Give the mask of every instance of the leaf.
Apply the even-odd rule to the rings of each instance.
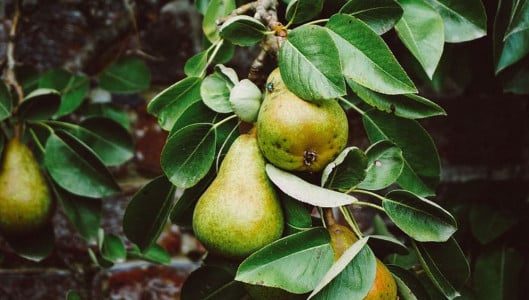
[[[150,248],[157,240],[167,222],[174,201],[175,187],[169,182],[165,176],[159,176],[148,183],[139,190],[133,197],[126,208],[123,219],[123,230],[128,239],[135,243],[143,253]]]
[[[202,79],[198,77],[186,77],[167,88],[154,97],[147,107],[148,112],[156,116],[161,127],[166,130],[170,130],[174,124],[187,108],[192,105],[192,104],[201,100],[200,87],[202,83]]]
[[[279,65],[281,76],[286,85],[294,94],[307,101],[334,98],[346,94],[345,84],[341,72],[340,59],[338,51],[334,44],[329,31],[325,28],[314,25],[303,25],[291,31],[280,49],[279,56]]]
[[[364,87],[351,80],[347,79],[347,82],[349,86],[357,96],[369,105],[387,113],[392,113],[400,117],[412,119],[425,118],[435,116],[447,115],[442,107],[435,103],[427,99],[415,94],[387,95],[375,92]]]
[[[74,290],[68,290],[66,295],[66,299],[69,300],[82,300],[81,296],[80,296],[79,292],[78,292]]]
[[[518,217],[511,211],[487,204],[483,203],[474,204],[470,210],[469,216],[470,222],[470,228],[472,233],[481,244],[487,244],[499,237],[520,221]]]
[[[238,117],[242,120],[246,122],[251,123],[256,122],[260,107],[261,106],[262,94],[259,88],[251,81],[247,79],[244,79],[239,82],[235,84],[230,94],[229,101],[233,110]]]
[[[0,83],[0,121],[1,121],[11,116],[12,109],[13,104],[12,101],[11,96],[7,87],[3,81],[1,82]]]
[[[267,29],[261,22],[254,18],[246,15],[240,15],[229,18],[226,22],[225,21],[219,29],[219,33],[221,37],[231,42],[236,45],[243,46],[251,46],[260,41],[265,35]]]
[[[351,204],[357,201],[355,197],[339,192],[319,187],[319,186],[312,184],[290,173],[277,168],[271,164],[266,164],[266,172],[270,180],[283,192],[293,198],[299,201],[320,207],[336,207]]]
[[[111,234],[107,234],[104,238],[103,242],[101,246],[101,254],[103,258],[112,262],[115,263],[124,261],[126,257],[126,250],[124,245],[121,239],[117,235]]]
[[[453,299],[460,295],[457,289],[460,289],[470,277],[470,267],[460,247],[455,239],[451,238],[447,242],[441,243],[419,243],[415,244],[420,262],[427,275],[434,284],[443,294],[447,299]]]
[[[338,14],[331,17],[326,27],[330,29],[330,34],[338,50],[342,67],[342,72],[345,77],[358,83],[372,90],[386,94],[396,94],[415,93],[417,91],[413,83],[404,70],[400,65],[383,39],[374,32],[368,25],[356,18],[349,15]]]
[[[525,95],[529,94],[529,64],[526,62],[529,62],[529,57],[527,55],[523,61],[515,65],[503,72],[504,79],[503,82],[503,93],[511,93],[521,95]]]
[[[24,100],[19,104],[18,109],[18,114],[20,118],[27,120],[43,120],[50,119],[57,111],[60,105],[61,100],[60,95],[56,90],[46,89],[37,89],[32,92],[24,98]]]
[[[387,265],[395,280],[397,285],[399,299],[406,300],[415,300],[430,299],[430,298],[425,289],[420,282],[418,278],[413,275],[413,273],[401,267],[394,265]]]
[[[69,133],[62,131],[57,131],[51,134],[46,143],[44,161],[46,168],[53,179],[59,186],[76,195],[93,198],[100,198],[113,195],[120,191],[120,187],[115,182],[110,173],[92,150],[84,143]]]
[[[427,4],[421,1],[407,0],[400,0],[400,3],[404,10],[403,16],[396,25],[395,28],[400,39],[421,65],[430,79],[432,79],[443,52],[443,46],[445,41],[443,20],[437,11]]]
[[[440,179],[440,160],[434,143],[432,139],[426,131],[417,121],[413,120],[399,118],[389,114],[372,110],[363,115],[363,122],[365,129],[370,141],[374,143],[381,140],[388,140],[392,142],[402,150],[404,161],[404,166],[402,172],[397,181],[403,188],[421,196],[429,196],[435,194],[435,189]]]
[[[330,238],[328,233],[324,227],[316,227],[311,229],[287,236],[274,242],[255,252],[247,258],[240,264],[236,275],[235,280],[253,284],[280,288],[295,294],[302,294],[313,290],[323,277],[332,264],[334,255],[330,242]]]
[[[323,7],[324,0],[291,0],[288,4],[285,14],[285,18],[292,24],[298,24],[306,22],[312,19],[318,15],[322,11]]]
[[[191,187],[196,184],[206,175],[214,160],[216,147],[216,131],[212,124],[202,123],[197,123],[185,127],[172,134],[167,140],[161,155],[161,167],[171,182],[178,187],[185,188]]]
[[[215,73],[216,73],[223,77],[230,87],[232,87],[239,82],[239,79],[236,71],[232,68],[227,67],[222,64],[218,64],[214,66]]]
[[[179,118],[174,124],[170,131],[169,136],[171,136],[179,130],[189,125],[197,123],[214,123],[215,119],[220,115],[213,111],[205,105],[203,101],[199,101],[192,104],[183,112]]]
[[[312,227],[312,220],[311,213],[312,207],[296,200],[285,194],[281,193],[281,199],[282,201],[285,220],[287,227],[287,234],[290,234],[309,229]]]
[[[204,17],[202,23],[202,28],[205,35],[209,41],[213,43],[219,40],[219,34],[218,30],[217,25],[218,20],[223,17],[226,16],[236,9],[236,5],[235,0],[211,0],[205,12]]]
[[[131,250],[127,253],[129,257],[143,260],[151,262],[158,264],[168,264],[171,262],[171,258],[167,251],[163,248],[157,244],[153,244],[149,249],[147,249],[145,253],[140,252],[139,248],[133,243]]]
[[[365,179],[357,186],[360,188],[370,190],[379,190],[387,187],[394,183],[399,177],[404,166],[404,161],[401,149],[391,142],[386,140],[382,140],[373,144],[366,150],[367,162],[366,174]]]
[[[122,58],[108,66],[99,77],[99,86],[104,89],[112,93],[133,93],[142,91],[146,89],[150,86],[151,76],[150,70],[146,64],[142,60],[135,58],[129,58]]]
[[[395,238],[390,236],[378,235],[368,235],[369,239],[368,244],[369,242],[369,246],[373,251],[377,257],[382,258],[395,253],[402,255],[406,255],[409,254],[409,249],[405,245]]]
[[[233,275],[220,267],[212,266],[202,266],[191,273],[183,284],[181,294],[182,299],[199,299],[204,300],[208,299],[212,300],[219,299],[242,299],[246,294],[243,283],[235,281],[234,282]]]
[[[362,238],[349,247],[343,254],[334,264],[311,294],[308,299],[361,300],[367,295],[373,284],[376,276],[376,258],[372,251],[366,245],[368,238]]]
[[[54,232],[53,224],[49,222],[36,232],[34,232],[30,235],[22,237],[10,237],[6,236],[4,237],[14,252],[19,256],[34,262],[39,262],[46,258],[50,255],[54,248],[55,237]]]
[[[206,77],[203,81],[200,88],[200,94],[202,98],[204,103],[212,110],[220,113],[227,113],[232,112],[232,108],[229,101],[230,93],[233,84],[227,80],[221,75],[215,72]]]
[[[513,300],[520,299],[518,292],[520,289],[520,275],[523,263],[527,261],[521,253],[511,248],[503,246],[502,247],[490,249],[477,257],[475,265],[474,276],[475,285],[477,293],[477,299],[500,300]]]
[[[511,35],[519,33],[523,31],[529,30],[529,2],[525,0],[521,1],[517,1],[515,6],[513,8],[512,17],[505,35],[505,40]]]
[[[208,55],[208,50],[204,50],[194,55],[186,61],[186,62],[184,66],[184,72],[186,76],[191,77],[201,77],[204,73],[206,69],[207,65]]]
[[[431,5],[442,17],[445,29],[445,41],[452,43],[458,43],[473,40],[485,36],[487,33],[487,17],[484,5],[481,0],[468,0],[462,1],[440,0],[425,0],[425,2]]]
[[[395,224],[399,228],[413,239],[423,242],[442,242],[448,240],[457,229],[457,223],[453,216],[447,211],[437,204],[425,198],[420,197],[404,190],[393,190],[385,196],[382,204],[388,216]]]
[[[521,19],[515,19],[517,12],[516,8],[521,7],[520,14],[528,6],[526,5],[518,6],[513,3],[514,0],[504,0],[499,3],[494,22],[493,39],[493,54],[495,70],[496,74],[519,61],[529,53],[529,30],[519,30],[508,33],[509,27],[514,28],[519,27],[512,22],[516,22]]]
[[[374,31],[379,35],[381,35],[391,29],[401,17],[403,13],[402,7],[394,0],[373,0],[369,1],[357,0],[350,0],[340,9],[340,13],[351,15],[363,21]]]
[[[327,188],[343,191],[347,191],[360,183],[366,177],[367,157],[358,147],[348,147],[341,152],[335,160],[330,163],[324,168],[321,181],[323,186]]]
[[[39,82],[39,88],[45,88],[57,90],[61,93],[61,103],[56,115],[57,117],[66,115],[76,110],[80,106],[88,91],[89,87],[89,80],[86,76],[78,75],[74,75],[62,69],[52,69],[40,77]]]
[[[118,123],[123,127],[130,131],[131,129],[131,121],[127,111],[123,109],[112,103],[93,103],[84,107],[82,111],[84,118],[99,117],[103,117],[111,119]]]

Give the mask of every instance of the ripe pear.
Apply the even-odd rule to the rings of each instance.
[[[298,97],[287,88],[282,79],[278,67],[268,75],[265,96],[258,115],[257,124],[257,130],[259,146],[265,156],[271,163],[280,168],[291,171],[301,171],[316,172],[321,170],[330,162],[345,148],[348,138],[348,122],[346,114],[337,101],[333,99],[309,102]]]
[[[29,234],[39,229],[48,219],[51,213],[52,203],[51,195],[45,178],[42,173],[36,160],[29,148],[17,138],[12,138],[7,144],[3,154],[3,158],[0,170],[0,233],[10,236],[21,236]]]
[[[259,149],[254,130],[249,134],[241,134],[233,143],[227,153],[220,167],[216,177],[199,199],[193,214],[193,229],[197,238],[209,252],[230,258],[241,259],[281,237],[284,225],[284,219],[281,204],[275,191],[265,172],[265,161]]]

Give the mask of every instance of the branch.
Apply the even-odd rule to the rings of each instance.
[[[6,51],[6,55],[7,67],[5,73],[5,78],[6,84],[14,88],[17,94],[18,98],[18,104],[22,101],[24,97],[24,93],[22,88],[16,78],[15,70],[16,64],[16,60],[14,55],[15,51],[15,47],[16,35],[18,25],[20,17],[20,5],[19,0],[14,1],[15,9],[9,34],[9,39],[7,45]]]

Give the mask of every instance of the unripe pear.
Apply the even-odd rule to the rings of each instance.
[[[199,199],[195,208],[193,216],[193,228],[195,235],[208,251],[228,258],[241,259],[281,237],[284,225],[283,213],[279,199],[265,172],[265,161],[258,147],[254,131],[252,133],[240,135],[233,143],[227,153],[219,169],[217,176]]]
[[[257,121],[257,131],[259,145],[264,155],[271,163],[280,168],[291,171],[303,171],[316,172],[321,170],[330,162],[345,148],[348,138],[348,120],[344,111],[335,99],[330,99],[310,102],[300,98],[290,91],[283,82],[278,67],[268,77],[266,85],[266,92],[259,113]]]
[[[13,138],[7,144],[3,154],[2,163],[0,167],[0,233],[10,236],[20,236],[29,234],[41,228],[48,219],[51,213],[52,201],[49,189],[45,178],[41,171],[37,162],[30,149],[17,138]]]

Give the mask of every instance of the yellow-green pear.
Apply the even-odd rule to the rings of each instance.
[[[220,167],[216,178],[201,196],[198,201],[193,214],[193,228],[195,235],[208,251],[228,258],[241,259],[281,237],[283,231],[284,221],[281,205],[274,189],[265,172],[265,161],[258,147],[254,131],[249,134],[241,134],[233,143],[227,153]]]
[[[36,231],[47,221],[51,213],[52,202],[50,192],[46,181],[33,154],[28,147],[17,138],[12,138],[7,144],[4,150],[2,162],[0,169],[0,233],[10,236],[22,236]]]
[[[282,79],[278,67],[268,75],[265,96],[258,115],[257,124],[257,132],[259,145],[264,155],[271,163],[280,168],[291,171],[303,171],[316,172],[321,170],[339,154],[346,146],[348,139],[348,120],[344,111],[335,99],[309,102],[298,97],[287,88]]]

